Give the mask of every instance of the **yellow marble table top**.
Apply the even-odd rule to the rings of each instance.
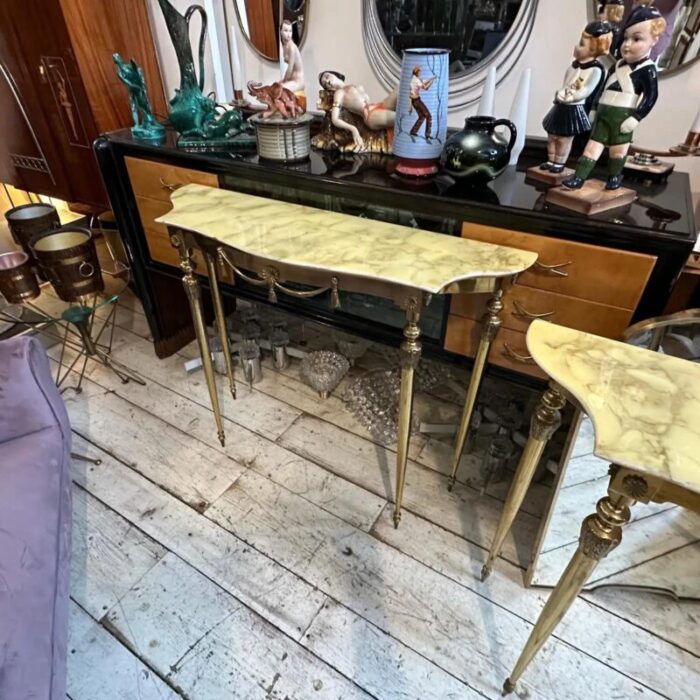
[[[676,358],[542,321],[534,321],[530,326],[527,335],[528,350],[539,366],[557,383],[576,398],[593,423],[595,432],[595,455],[612,463],[668,480],[700,493],[700,364]]]
[[[475,278],[498,278],[512,276],[531,267],[538,257],[535,253],[411,228],[190,183],[172,193],[173,210],[156,220],[161,223],[193,231],[249,254],[288,264],[392,282],[430,293],[439,293],[452,283]]]

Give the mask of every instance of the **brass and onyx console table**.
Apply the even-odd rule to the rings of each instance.
[[[595,454],[611,463],[608,494],[598,501],[595,512],[583,521],[578,548],[549,598],[504,688],[504,692],[511,692],[527,667],[569,608],[599,562],[621,543],[623,526],[631,520],[630,508],[637,502],[673,503],[700,513],[700,364],[540,321],[534,321],[527,333],[528,348],[537,363],[552,381],[533,417],[532,430],[512,485],[482,577],[488,576],[532,477],[534,464],[544,445],[558,427],[559,413],[567,400],[590,416],[595,430]]]
[[[394,524],[399,525],[410,434],[414,373],[421,355],[419,319],[434,295],[488,293],[492,295],[482,322],[482,333],[455,448],[457,463],[461,454],[490,347],[499,328],[504,286],[536,262],[536,253],[421,230],[190,183],[172,193],[172,210],[157,220],[167,226],[172,245],[177,249],[220,440],[224,444],[224,430],[207,336],[201,294],[192,254],[197,249],[204,258],[231,391],[235,399],[233,368],[219,285],[221,274],[265,288],[269,303],[276,303],[279,295],[314,297],[329,294],[331,307],[340,307],[340,291],[360,292],[391,300],[405,310],[404,340],[401,346],[401,373],[397,451]],[[305,291],[289,287],[289,282],[310,286]]]

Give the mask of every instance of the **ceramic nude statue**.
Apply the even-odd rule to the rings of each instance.
[[[651,112],[658,98],[657,74],[656,65],[650,58],[651,51],[665,31],[666,21],[656,7],[640,6],[633,11],[625,25],[621,51],[622,57],[610,72],[597,105],[592,133],[583,155],[578,161],[575,174],[563,181],[563,185],[570,189],[580,189],[589,177],[606,147],[610,150],[606,190],[618,190],[622,183],[622,174],[635,128]]]
[[[324,71],[319,76],[319,81],[324,90],[332,95],[332,104],[330,110],[330,117],[332,125],[336,130],[347,132],[351,135],[355,151],[372,150],[366,142],[368,132],[383,132],[393,128],[395,120],[395,115],[397,95],[395,91],[389,94],[382,102],[373,103],[363,87],[345,83],[345,76],[335,71]],[[344,113],[345,111],[354,117],[351,121]]]
[[[539,169],[558,174],[563,171],[571,150],[575,136],[590,132],[591,128],[587,107],[594,102],[597,93],[603,85],[606,71],[598,57],[606,55],[610,49],[613,36],[611,24],[604,21],[596,21],[588,24],[582,34],[579,42],[574,49],[574,61],[567,70],[562,87],[555,95],[554,105],[543,120],[543,127],[548,134],[548,159]]]
[[[300,49],[293,40],[292,27],[292,22],[289,20],[284,20],[280,26],[280,38],[283,54],[283,58],[287,66],[286,70],[281,80],[282,87],[293,92],[304,111],[306,111],[305,78],[303,64]]]

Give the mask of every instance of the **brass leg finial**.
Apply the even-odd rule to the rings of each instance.
[[[231,395],[236,400],[236,390],[231,351],[223,304],[220,292],[217,273],[218,269],[215,257],[208,252],[205,252],[205,260],[209,277],[211,294],[215,313],[215,318],[223,354]]]
[[[545,605],[515,666],[507,682],[507,687],[514,688],[524,671],[566,613],[599,562],[620,544],[622,533],[622,526],[630,520],[630,507],[634,502],[633,498],[615,493],[609,488],[608,495],[598,501],[596,512],[585,519],[582,526],[578,548]]]
[[[421,357],[420,331],[419,324],[421,309],[421,302],[415,298],[408,299],[406,311],[407,323],[404,329],[404,340],[401,346],[401,376],[397,444],[395,507],[393,516],[395,528],[399,525],[401,517],[401,508],[404,486],[411,426],[414,375]]]
[[[187,295],[199,348],[212,408],[214,413],[219,441],[225,446],[225,437],[221,412],[217,392],[215,374],[211,357],[211,352],[207,335],[201,298],[201,291],[199,283],[194,273],[194,264],[191,258],[189,249],[181,232],[170,232],[171,244],[177,249],[180,257],[180,267],[184,273],[183,280],[183,285]]]
[[[546,445],[561,424],[561,411],[565,405],[566,401],[556,384],[552,382],[541,398],[531,418],[529,438],[523,451],[502,512],[488,557],[481,573],[481,580],[484,581],[490,574],[495,560],[500,554],[506,537],[521,506]]]
[[[482,328],[481,337],[475,358],[464,407],[460,423],[455,440],[451,473],[448,482],[448,491],[453,490],[460,461],[469,430],[490,347],[498,332],[502,323],[500,315],[504,305],[502,300],[503,292],[499,287],[492,299],[487,303],[487,310],[481,321]]]

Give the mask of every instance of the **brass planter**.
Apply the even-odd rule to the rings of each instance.
[[[80,302],[85,297],[103,290],[104,285],[92,232],[88,229],[69,225],[54,231],[47,232],[33,238],[30,244],[33,254],[43,273],[52,285],[60,299],[66,302]]]
[[[40,293],[37,279],[32,269],[28,254],[22,251],[15,251],[0,255],[0,294],[11,304],[20,304],[37,298]]]

